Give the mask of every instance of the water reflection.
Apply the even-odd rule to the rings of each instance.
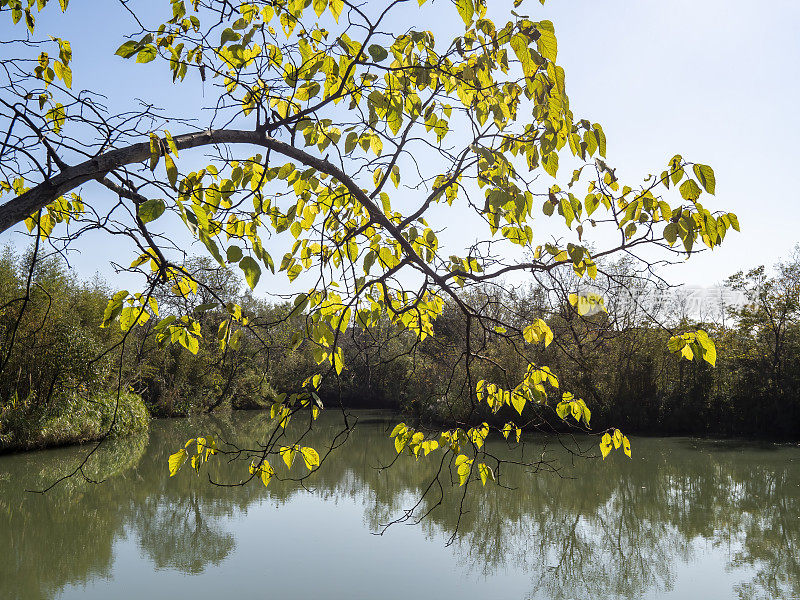
[[[679,575],[699,559],[718,568],[705,568],[697,585],[709,587],[717,598],[792,598],[800,593],[800,449],[678,440],[637,439],[635,461],[613,454],[606,462],[581,460],[564,472],[568,477],[507,470],[502,479],[513,491],[491,486],[468,497],[453,547],[443,547],[458,522],[459,493],[446,493],[442,504],[413,532],[431,539],[436,551],[454,556],[459,568],[442,576],[522,574],[529,580],[527,598],[563,599],[598,597],[623,598],[662,598],[683,581]],[[162,569],[197,575],[224,563],[235,564],[248,512],[262,505],[301,509],[309,495],[337,503],[351,502],[363,512],[364,526],[374,531],[415,502],[437,465],[404,460],[385,472],[374,467],[390,462],[394,449],[384,436],[389,420],[377,413],[360,413],[360,422],[349,444],[330,455],[321,471],[308,482],[310,493],[289,481],[273,481],[267,491],[260,485],[220,488],[187,473],[167,478],[165,457],[188,438],[202,432],[245,442],[267,427],[263,414],[236,414],[227,418],[154,422],[150,436],[110,444],[88,467],[92,477],[108,479],[100,486],[72,480],[43,497],[24,493],[23,489],[43,485],[73,465],[81,450],[67,449],[0,457],[0,543],[9,557],[0,563],[0,598],[53,599],[64,589],[122,576],[127,564],[114,556],[124,542],[134,543],[152,571]],[[336,571],[341,535],[318,528],[316,543],[327,550],[329,563],[317,577]],[[310,443],[322,445],[342,429],[338,418],[328,415]],[[209,473],[218,480],[239,478],[232,470],[246,467],[216,462]],[[286,527],[309,527],[302,509],[286,512]],[[536,451],[536,441],[526,445],[525,454]],[[403,543],[396,539],[382,539],[384,545]]]

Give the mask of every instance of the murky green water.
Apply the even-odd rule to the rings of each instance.
[[[505,471],[502,481],[515,489],[473,487],[452,545],[445,546],[457,526],[460,495],[452,492],[421,525],[393,525],[383,537],[372,534],[415,503],[439,463],[403,461],[386,471],[375,469],[395,454],[385,429],[396,420],[384,413],[356,412],[360,423],[348,443],[331,455],[306,490],[287,480],[235,488],[216,487],[186,471],[169,479],[165,459],[189,437],[207,432],[246,441],[266,426],[262,413],[239,413],[223,419],[155,421],[149,436],[111,445],[85,469],[89,476],[107,479],[99,486],[72,479],[44,496],[26,493],[72,468],[87,450],[74,448],[0,457],[0,599],[101,598],[349,599],[461,598],[465,599],[800,598],[800,448],[674,439],[634,439],[635,460],[613,455],[607,461],[579,460],[559,474]],[[314,443],[321,445],[341,429],[339,416],[325,415]],[[209,469],[214,478],[230,480],[247,465],[222,463]],[[541,452],[541,441],[533,438],[525,446],[526,459]]]

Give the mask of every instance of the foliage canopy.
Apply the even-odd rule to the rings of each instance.
[[[143,288],[112,295],[101,324],[127,332],[153,318],[160,342],[198,351],[200,336],[216,336],[223,351],[249,331],[249,317],[241,306],[217,298],[200,309],[224,308],[228,316],[217,331],[202,331],[195,313],[161,313],[153,290],[166,285],[177,298],[197,295],[199,282],[187,271],[174,228],[182,223],[220,265],[236,265],[251,288],[266,285],[265,271],[295,283],[294,315],[304,315],[305,327],[295,333],[295,344],[312,344],[318,369],[271,408],[278,427],[252,456],[250,475],[268,483],[281,459],[291,468],[296,453],[312,471],[325,457],[285,436],[285,424],[298,414],[312,423],[322,406],[315,392],[323,378],[338,376],[345,367],[340,341],[349,330],[366,329],[384,319],[424,340],[449,302],[465,319],[466,347],[459,359],[472,402],[495,413],[509,408],[518,414],[499,431],[508,439],[547,410],[575,426],[588,430],[592,412],[585,401],[560,388],[558,377],[546,365],[531,363],[523,380],[510,385],[472,378],[472,366],[492,358],[481,354],[487,338],[499,336],[518,348],[553,342],[553,333],[543,318],[520,327],[489,311],[480,290],[506,286],[515,275],[572,270],[570,308],[579,317],[603,312],[602,298],[584,293],[610,258],[637,255],[643,273],[657,260],[690,255],[699,245],[714,249],[739,222],[733,213],[712,213],[699,199],[716,191],[713,168],[675,155],[639,184],[621,182],[606,159],[606,136],[601,125],[572,114],[553,23],[511,11],[506,22],[489,19],[486,0],[458,0],[442,9],[463,21],[463,33],[443,43],[426,30],[391,31],[397,19],[431,10],[433,2],[401,0],[361,3],[339,0],[169,0],[172,17],[161,24],[131,10],[134,26],[116,51],[122,69],[153,62],[170,71],[175,86],[204,90],[208,112],[167,117],[149,105],[119,112],[105,107],[97,90],[75,91],[70,41],[46,36],[36,25],[37,11],[51,9],[47,0],[0,0],[0,6],[25,38],[7,44],[0,121],[5,132],[0,179],[5,201],[0,207],[0,232],[24,222],[30,235],[63,247],[93,228],[128,238],[138,248],[128,270],[143,274]],[[401,423],[392,433],[397,451],[419,458],[437,452],[461,485],[495,478],[483,443],[491,428],[485,424],[457,426],[434,437]],[[715,361],[714,344],[704,331],[685,331],[672,338],[669,349],[687,360]],[[213,438],[197,437],[169,459],[171,474],[187,459],[197,468],[220,449]],[[455,253],[445,249],[443,226],[459,223],[480,237]],[[614,447],[631,453],[627,437],[614,429],[600,433],[603,457]],[[549,238],[533,229],[559,232]],[[558,162],[571,164],[566,177]]]

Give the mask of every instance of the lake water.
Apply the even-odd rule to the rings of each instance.
[[[73,477],[43,496],[24,491],[43,486],[74,467],[87,453],[85,446],[0,457],[0,599],[246,599],[255,598],[336,600],[429,598],[490,599],[740,599],[800,597],[800,448],[783,446],[679,439],[633,438],[634,460],[615,452],[606,460],[572,458],[550,438],[528,437],[523,448],[506,449],[504,440],[490,440],[491,451],[529,460],[540,454],[544,443],[564,467],[558,474],[507,469],[501,474],[503,487],[471,485],[460,512],[462,488],[446,486],[443,502],[419,524],[394,524],[381,537],[382,526],[415,505],[438,468],[438,460],[404,459],[382,471],[396,453],[386,434],[398,417],[376,411],[352,411],[359,421],[348,442],[327,457],[321,470],[302,485],[274,479],[266,490],[258,480],[242,487],[216,487],[207,480],[238,481],[248,463],[217,460],[198,478],[187,467],[170,479],[166,459],[190,437],[211,433],[243,443],[262,435],[268,423],[263,413],[238,413],[218,418],[153,421],[149,435],[111,443],[86,465],[88,476],[106,481],[94,485]],[[341,430],[341,413],[323,414],[310,445],[322,446]],[[564,440],[587,448],[594,440]],[[290,473],[302,473],[302,460]]]

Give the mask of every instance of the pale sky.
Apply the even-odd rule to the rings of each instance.
[[[549,0],[544,8],[536,0],[528,0],[517,10],[535,20],[546,18],[554,22],[559,46],[559,63],[565,68],[572,109],[577,118],[585,117],[602,124],[608,140],[608,160],[625,182],[637,183],[649,173],[662,171],[671,156],[679,152],[688,160],[710,164],[716,171],[717,195],[703,198],[706,208],[736,212],[743,232],[730,232],[721,248],[698,255],[667,273],[672,282],[709,285],[740,269],[773,263],[787,254],[800,239],[800,193],[790,180],[800,154],[793,126],[800,98],[797,67],[800,63],[800,3],[796,0],[767,0],[760,2],[737,0]],[[148,65],[133,65],[113,55],[126,33],[133,29],[129,18],[114,0],[72,0],[65,16],[53,5],[42,14],[36,27],[71,40],[74,53],[74,87],[93,88],[106,94],[112,107],[126,107],[135,96],[151,100],[172,111],[196,113],[203,100],[199,88],[172,85],[166,69],[156,61]],[[113,246],[96,236],[83,242],[81,256],[73,256],[72,264],[81,276],[89,277],[97,271],[109,277]],[[438,39],[464,31],[454,9],[441,0],[434,1],[415,28],[432,28]],[[170,10],[167,0],[140,0],[130,5],[165,14]],[[503,23],[510,3],[490,1],[490,17]],[[0,243],[27,244],[22,235],[5,233]],[[0,37],[10,37],[10,19],[0,21]],[[397,26],[413,26],[419,14],[412,3],[409,21]],[[566,170],[558,177],[565,183],[570,176]],[[275,284],[285,285],[285,275],[280,274]],[[198,243],[196,254],[206,253]],[[474,236],[464,238],[465,247]]]

